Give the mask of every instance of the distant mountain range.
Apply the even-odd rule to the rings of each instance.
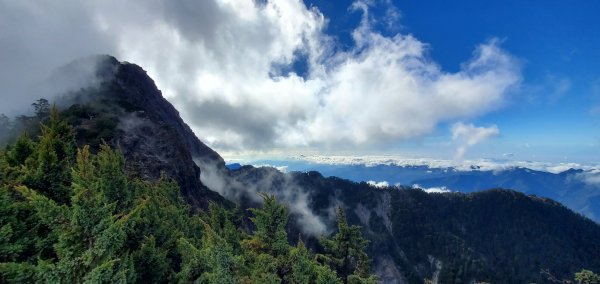
[[[380,184],[413,186],[425,189],[435,188],[468,193],[494,188],[504,188],[511,189],[524,193],[553,199],[560,202],[569,208],[600,223],[600,172],[593,169],[569,169],[556,173],[516,166],[493,166],[488,164],[488,167],[473,166],[457,168],[453,167],[438,168],[425,165],[412,166],[408,165],[380,164],[358,164],[342,163],[336,164],[316,163],[299,159],[288,160],[262,160],[251,162],[256,165],[270,165],[275,167],[284,168],[288,171],[318,171],[326,176],[336,176],[358,182],[369,181]]]

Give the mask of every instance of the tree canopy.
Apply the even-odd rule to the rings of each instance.
[[[59,115],[57,109],[51,109],[47,121],[42,124],[39,137],[20,136],[13,144],[0,151],[0,283],[40,282],[53,283],[151,283],[159,282],[202,283],[371,283],[374,278],[369,275],[369,261],[364,249],[366,242],[361,236],[359,227],[347,225],[343,217],[339,216],[338,233],[330,239],[322,239],[327,251],[319,256],[328,261],[318,261],[316,255],[299,240],[295,246],[289,242],[287,233],[288,211],[285,205],[278,203],[274,196],[263,194],[263,207],[249,210],[254,230],[240,229],[245,214],[237,210],[229,210],[212,203],[206,212],[193,211],[185,202],[176,183],[165,177],[153,182],[131,176],[125,171],[123,154],[103,144],[95,154],[88,145],[77,149],[72,129]]]

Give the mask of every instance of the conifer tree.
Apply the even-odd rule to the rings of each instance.
[[[98,165],[97,169],[99,177],[98,180],[98,190],[102,192],[106,201],[115,203],[114,204],[116,212],[117,212],[127,209],[131,201],[131,195],[133,190],[129,185],[124,169],[124,160],[123,155],[116,151],[110,149],[109,145],[103,144],[100,151],[97,156],[98,161]]]
[[[243,241],[244,248],[247,250],[247,258],[251,264],[251,274],[250,278],[251,282],[274,283],[280,283],[290,269],[286,259],[290,248],[287,239],[286,227],[288,219],[286,207],[278,203],[273,195],[261,194],[263,201],[263,207],[259,209],[255,208],[249,209],[255,216],[250,218],[256,227],[256,229],[250,239]]]
[[[254,217],[250,218],[256,227],[253,237],[247,242],[250,247],[257,252],[266,253],[275,257],[286,254],[288,250],[289,245],[287,241],[287,236],[286,227],[288,219],[286,207],[278,203],[277,202],[275,196],[262,193],[261,195],[263,199],[263,207],[259,209],[255,208],[251,208],[250,210],[254,215]]]
[[[73,182],[72,187],[73,195],[70,201],[70,205],[60,204],[54,200],[25,187],[18,187],[19,193],[28,198],[35,209],[40,220],[58,235],[58,241],[54,246],[58,261],[41,262],[38,266],[38,280],[46,282],[65,283],[121,283],[134,281],[135,275],[132,260],[129,253],[121,251],[124,247],[126,236],[124,228],[127,222],[144,204],[143,202],[129,212],[114,214],[114,200],[107,200],[100,181],[103,176],[96,170],[99,166],[98,161],[91,156],[87,146],[82,150],[78,151],[76,167],[72,170]],[[114,155],[111,149],[105,148],[102,155]]]
[[[368,241],[362,237],[361,231],[361,227],[356,225],[349,226],[347,222],[344,210],[340,207],[337,208],[337,218],[338,232],[330,238],[322,238],[321,243],[325,250],[326,254],[319,256],[335,270],[344,283],[375,283],[376,279],[369,275],[370,265],[369,259],[365,251]]]
[[[292,265],[291,272],[286,282],[291,283],[299,283],[297,284],[306,283],[341,283],[341,280],[337,277],[335,272],[325,266],[320,264],[316,261],[315,257],[307,247],[304,244],[301,240],[299,240],[297,246],[291,249],[290,254],[290,262]]]
[[[30,187],[44,194],[54,200],[60,203],[65,203],[69,202],[70,196],[70,192],[69,188],[71,175],[69,167],[74,155],[75,149],[75,140],[73,130],[64,120],[60,119],[57,108],[52,108],[50,115],[49,125],[41,125],[42,133],[37,148],[37,155],[36,166],[26,183]]]
[[[6,160],[8,164],[13,167],[21,166],[26,164],[26,160],[31,157],[34,152],[36,148],[36,144],[25,134],[24,134],[19,136],[19,137],[15,142],[14,146],[9,149],[6,154]]]
[[[156,244],[156,240],[154,236],[148,236],[142,243],[139,249],[132,253],[132,258],[136,274],[136,283],[150,283],[175,282],[174,273],[170,259],[168,256],[168,250],[164,247],[159,246]]]
[[[206,270],[200,277],[202,283],[218,284],[233,284],[238,282],[235,275],[236,267],[238,262],[234,256],[233,251],[230,244],[227,243],[226,240],[217,235],[209,225],[205,223],[204,232],[205,233],[202,239],[202,254],[206,264]]]
[[[234,222],[242,223],[237,218],[237,209],[228,210],[221,206],[213,202],[210,202],[208,210],[208,218],[210,227],[218,236],[226,241],[231,247],[235,254],[241,254],[241,250],[240,241],[244,236],[240,230],[239,230]]]

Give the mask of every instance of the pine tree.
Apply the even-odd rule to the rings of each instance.
[[[36,148],[36,144],[25,134],[23,134],[17,139],[13,147],[9,148],[9,150],[6,155],[6,160],[10,166],[15,167],[25,165],[28,158],[32,156]]]
[[[206,269],[205,263],[200,250],[197,246],[193,244],[187,238],[181,237],[177,244],[177,249],[181,257],[181,266],[180,270],[177,274],[177,278],[179,283],[191,283],[198,279]]]
[[[291,283],[296,283],[300,284],[307,283],[341,283],[341,279],[337,278],[336,273],[326,266],[319,264],[312,253],[304,244],[300,239],[297,246],[291,249],[290,256],[290,262],[292,265],[291,272],[286,282]]]
[[[104,197],[107,202],[113,202],[115,206],[115,213],[127,209],[130,204],[133,190],[130,186],[124,171],[124,158],[122,154],[117,151],[111,150],[109,146],[105,144],[103,144],[100,151],[97,156],[98,162],[97,170],[99,175],[98,184],[98,189],[103,193]]]
[[[236,223],[241,223],[237,215],[238,211],[235,209],[228,210],[214,202],[210,202],[208,210],[208,218],[210,227],[219,237],[223,239],[229,244],[230,244],[232,249],[235,254],[241,254],[242,250],[240,245],[240,241],[244,236],[242,232],[237,228]]]
[[[232,284],[238,282],[235,275],[236,268],[238,260],[234,257],[231,245],[224,239],[217,235],[209,225],[205,223],[204,235],[202,239],[202,254],[205,260],[207,271],[202,274],[200,279],[202,283],[221,284]]]
[[[29,199],[35,209],[40,220],[58,236],[58,240],[54,247],[58,261],[51,261],[43,262],[38,265],[38,280],[46,282],[67,283],[121,283],[134,281],[135,277],[133,262],[129,253],[123,250],[126,239],[125,227],[132,216],[136,214],[145,203],[141,202],[133,209],[126,212],[120,212],[114,215],[115,200],[107,199],[107,194],[103,190],[102,174],[96,169],[101,166],[96,157],[90,155],[88,146],[77,154],[77,164],[72,171],[72,197],[68,205],[59,203],[52,199],[24,186],[17,188],[22,195]],[[116,155],[106,147],[100,155]],[[118,163],[116,159],[111,163]]]
[[[263,206],[261,209],[253,208],[249,209],[254,215],[254,217],[250,218],[256,227],[256,230],[253,236],[247,243],[252,249],[258,252],[266,253],[275,257],[286,254],[289,249],[289,245],[287,241],[287,236],[286,227],[288,219],[287,211],[286,207],[278,203],[274,195],[261,194],[263,201]]]
[[[36,166],[31,175],[26,182],[26,185],[36,190],[54,200],[60,203],[68,203],[70,198],[71,193],[69,188],[71,175],[69,167],[74,155],[75,149],[75,140],[72,128],[63,120],[59,116],[57,108],[52,108],[50,115],[50,120],[48,125],[42,125],[42,135],[37,146],[37,159],[35,162]]]
[[[263,207],[259,209],[251,208],[250,210],[255,217],[250,218],[256,227],[256,229],[250,239],[243,241],[244,248],[248,251],[246,257],[251,264],[251,274],[250,278],[251,282],[274,283],[280,283],[290,271],[290,267],[287,256],[290,249],[287,239],[286,227],[288,219],[286,207],[278,203],[273,195],[261,194],[263,201]]]
[[[370,261],[365,251],[368,241],[362,237],[361,231],[361,227],[356,225],[348,226],[345,213],[341,207],[337,208],[337,219],[338,231],[331,239],[322,238],[321,243],[325,250],[326,254],[319,256],[336,271],[338,276],[342,279],[343,283],[375,283],[376,279],[369,274],[370,266]]]
[[[132,253],[132,258],[136,274],[136,283],[151,283],[174,282],[174,272],[172,268],[172,263],[169,258],[167,249],[163,247],[157,246],[154,236],[149,236],[144,240],[139,249]]]

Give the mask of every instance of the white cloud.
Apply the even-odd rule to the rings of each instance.
[[[477,127],[472,124],[466,124],[459,122],[452,125],[451,129],[452,135],[452,139],[458,142],[459,144],[456,151],[456,157],[460,159],[463,157],[469,147],[473,146],[486,140],[489,138],[499,135],[500,131],[496,125],[494,125],[487,127]]]
[[[287,159],[305,161],[310,163],[334,165],[363,165],[369,167],[380,165],[401,166],[425,166],[434,169],[444,169],[460,171],[471,171],[475,170],[488,171],[499,171],[512,169],[518,167],[553,173],[559,173],[571,169],[581,169],[587,171],[597,172],[600,168],[600,164],[560,163],[555,163],[531,161],[516,161],[503,159],[501,160],[494,159],[452,160],[425,158],[412,158],[395,155],[377,156],[351,156],[329,155],[325,156],[321,155],[303,155],[299,156],[287,157]],[[243,162],[252,164],[250,159]]]
[[[288,166],[279,166],[267,164],[255,164],[254,167],[261,168],[259,167],[273,168],[277,170],[282,173],[287,173],[288,171]]]
[[[124,2],[113,0],[99,2],[67,1],[47,6],[44,1],[30,1],[25,4],[17,4],[7,0],[0,0],[0,18],[7,19],[23,13],[21,20],[8,22],[0,30],[8,50],[20,49],[23,54],[33,52],[32,58],[55,58],[48,66],[56,64],[55,60],[68,61],[70,55],[76,57],[91,53],[114,53],[119,59],[138,63],[147,70],[164,94],[177,108],[199,137],[218,150],[258,150],[278,148],[351,146],[369,148],[431,133],[440,122],[475,117],[503,105],[510,90],[519,84],[521,78],[519,65],[494,39],[478,45],[469,59],[454,73],[446,72],[428,56],[428,45],[409,34],[383,35],[373,28],[375,19],[368,17],[369,5],[356,4],[364,18],[352,34],[356,46],[345,51],[335,48],[336,38],[323,32],[328,20],[317,8],[307,8],[301,0],[284,0],[260,2],[250,0],[174,1],[161,0]],[[308,71],[304,77],[289,71],[292,63],[304,59]],[[25,79],[27,73],[15,67],[24,61],[15,61],[2,67]],[[65,37],[61,40],[47,36],[57,30]],[[29,60],[26,70],[36,69],[36,61]],[[398,20],[399,12],[394,12],[386,21]],[[0,76],[3,84],[15,76]],[[23,48],[36,45],[41,48]],[[40,33],[27,33],[37,29]],[[5,51],[3,57],[11,57]]]
[[[580,173],[579,173],[575,176],[582,181],[587,185],[600,187],[600,169],[594,169],[592,170],[591,170]]]
[[[377,182],[375,181],[370,180],[366,183],[373,187],[380,188],[386,188],[390,186],[390,184],[386,181]]]
[[[414,184],[413,187],[416,188],[420,189],[426,192],[427,193],[448,193],[453,191],[444,186],[440,187],[436,187],[424,188],[422,187],[418,184]]]

